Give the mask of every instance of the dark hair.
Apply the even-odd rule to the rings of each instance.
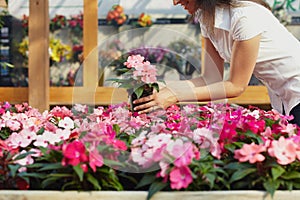
[[[215,17],[215,15],[211,13],[215,13],[215,9],[217,6],[222,7],[237,7],[242,5],[242,1],[246,1],[245,0],[197,0],[197,6],[201,9],[203,20],[202,18],[203,22],[207,25],[209,33],[213,33]],[[247,0],[247,1],[251,1],[256,3],[262,5],[271,11],[271,8],[268,3],[264,0]]]

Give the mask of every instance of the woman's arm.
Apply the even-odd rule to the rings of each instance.
[[[234,41],[232,50],[232,54],[230,64],[230,75],[228,80],[214,83],[210,84],[206,86],[195,87],[194,89],[196,94],[199,101],[215,100],[219,99],[236,97],[242,94],[245,90],[248,85],[252,75],[255,66],[259,48],[260,38],[260,34],[248,40],[240,41]]]
[[[202,54],[203,56],[201,61],[202,63],[202,72],[201,76],[190,80],[196,87],[207,85],[212,83],[221,81],[223,80],[224,68],[224,61],[216,50],[211,41],[207,38],[203,38],[204,48],[203,50],[202,48]]]
[[[155,93],[147,97],[136,100],[135,103],[148,102],[135,108],[138,110],[144,110],[140,113],[151,111],[153,106],[157,107],[165,108],[179,101],[186,101],[190,100],[205,101],[213,100],[236,97],[242,94],[248,85],[254,68],[255,66],[259,48],[260,35],[245,41],[234,41],[230,66],[230,75],[228,80],[224,81],[222,80],[223,76],[223,62],[217,52],[209,41],[205,38],[206,54],[207,54],[204,59],[205,67],[202,78],[194,79],[190,81],[178,81],[170,83],[167,83],[166,87],[162,89],[159,93]]]

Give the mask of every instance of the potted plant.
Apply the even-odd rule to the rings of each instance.
[[[146,61],[144,57],[139,54],[129,55],[127,59],[122,65],[126,66],[117,70],[123,75],[119,78],[106,79],[109,81],[113,81],[118,84],[117,86],[122,88],[126,88],[128,93],[131,105],[132,111],[136,105],[133,105],[133,101],[139,98],[151,95],[154,89],[158,92],[159,90],[159,86],[157,82],[157,68],[148,61]]]

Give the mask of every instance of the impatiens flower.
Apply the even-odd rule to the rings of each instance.
[[[135,69],[137,69],[133,72],[133,76],[137,77],[141,77],[141,80],[145,83],[155,83],[157,81],[156,76],[156,71],[157,71],[155,66],[153,65],[151,65],[149,61],[147,61],[139,65],[136,65]]]
[[[145,144],[150,147],[156,149],[157,149],[163,146],[164,145],[168,144],[171,140],[172,135],[170,134],[157,134],[159,135],[154,135],[148,139],[146,143]]]
[[[70,117],[67,117],[63,118],[63,119],[59,121],[58,126],[65,129],[69,129],[70,130],[74,128],[74,122]]]
[[[52,132],[47,131],[43,131],[45,132],[41,135],[38,135],[35,142],[33,144],[36,146],[38,146],[47,147],[49,143],[50,144],[54,145],[56,143],[61,141],[60,135],[56,134]]]
[[[27,147],[33,141],[37,138],[37,135],[32,131],[27,129],[23,129],[22,131],[18,133],[14,132],[11,134],[7,140],[8,147],[9,146],[13,148],[22,147]]]
[[[153,153],[152,149],[145,149],[145,150],[141,148],[131,148],[131,154],[130,154],[133,161],[139,165],[146,169],[147,168],[153,165],[154,163],[153,158],[152,160]]]
[[[187,166],[191,163],[193,158],[196,156],[194,152],[193,144],[190,142],[183,142],[183,140],[181,139],[177,139],[177,140],[169,142],[167,145],[166,150],[170,155],[174,157],[174,165],[178,167]]]
[[[234,158],[239,160],[240,162],[244,162],[248,161],[251,163],[261,162],[265,160],[265,155],[264,157],[261,153],[266,151],[266,147],[263,145],[258,145],[254,143],[250,143],[252,144],[244,144],[242,148],[234,151]]]
[[[162,160],[162,161],[159,162],[159,164],[161,171],[159,172],[159,176],[161,177],[165,177],[169,174],[167,174],[167,170],[170,168],[170,164],[169,163]]]
[[[85,113],[87,113],[88,109],[87,105],[75,104],[73,108],[78,112]]]
[[[127,60],[124,64],[126,66],[128,67],[126,68],[135,68],[137,66],[142,64],[145,58],[142,56],[138,54],[139,55],[135,55],[129,56]]]
[[[273,140],[268,150],[268,153],[272,156],[276,158],[278,163],[282,165],[286,165],[291,163],[296,160],[297,146],[293,140],[284,138],[282,135],[279,139],[280,140]]]
[[[64,166],[69,164],[70,165],[75,166],[82,162],[86,162],[88,161],[88,157],[86,154],[86,149],[84,145],[81,141],[77,140],[74,141],[68,144],[64,144],[62,151],[64,157],[62,161],[62,165],[64,165]]]
[[[187,188],[189,185],[193,180],[191,170],[186,166],[182,166],[184,167],[177,167],[173,168],[171,172],[170,173],[170,177],[171,187],[172,189],[176,189],[178,190],[183,188]]]
[[[21,123],[15,120],[7,120],[6,122],[6,126],[10,128],[12,131],[16,131],[20,129],[21,127]]]
[[[284,125],[282,130],[281,131],[281,132],[286,133],[288,133],[288,136],[292,136],[296,133],[297,129],[297,125],[289,123],[290,124],[285,125],[287,126]]]
[[[59,129],[57,129],[55,134],[56,134],[55,138],[59,138],[61,140],[66,140],[70,138],[71,132],[69,129],[63,129],[65,130]],[[57,140],[53,141],[55,142],[51,142],[51,144],[55,143],[56,142],[60,142]]]
[[[97,149],[93,149],[93,150],[89,152],[89,164],[92,169],[95,173],[96,170],[96,167],[100,167],[104,164],[103,159],[103,158]]]
[[[56,117],[57,118],[58,118],[62,119],[66,117],[70,117],[74,114],[66,107],[64,105],[63,107],[56,106],[50,111],[49,115],[51,116],[51,115]]]
[[[272,129],[270,127],[266,127],[265,131],[262,132],[261,135],[266,138],[271,138],[272,136]]]
[[[24,158],[17,160],[14,161],[14,162],[21,165],[21,166],[25,166],[33,163],[34,161],[31,154],[26,155]],[[27,151],[23,150],[20,152],[20,154],[14,156],[15,159],[18,155],[21,155],[27,153]]]
[[[212,154],[214,156],[218,158],[220,158],[221,151],[220,146],[218,142],[218,138],[215,133],[210,130],[206,128],[198,128],[193,131],[193,140],[200,145],[200,147],[204,149],[208,149]]]

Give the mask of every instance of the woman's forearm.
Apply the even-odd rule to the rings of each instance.
[[[201,79],[196,80],[196,84],[194,80],[178,81],[169,82],[167,83],[167,87],[174,95],[177,99],[178,102],[187,101],[207,101],[216,100],[235,97],[239,96],[245,89],[245,87],[243,87],[236,85],[232,84],[232,82],[228,81],[220,81],[215,83],[207,84],[206,84],[204,80],[201,84]]]

